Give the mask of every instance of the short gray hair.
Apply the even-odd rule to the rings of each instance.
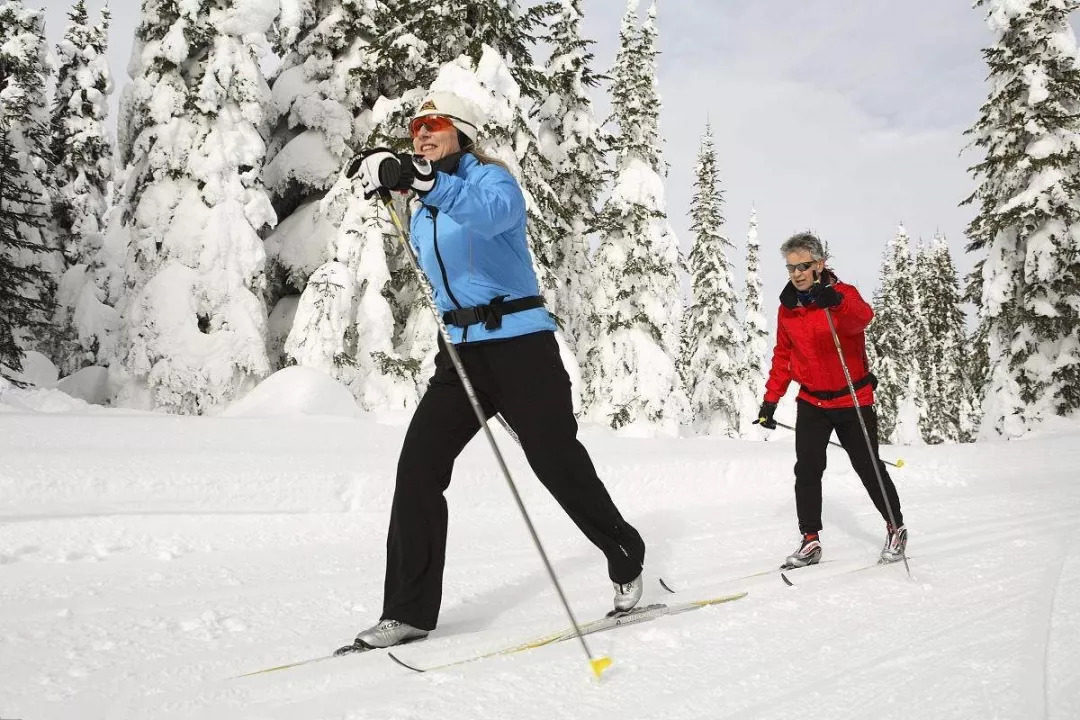
[[[805,250],[809,252],[814,261],[825,259],[826,255],[822,242],[817,236],[810,232],[802,232],[789,237],[781,246],[780,251],[782,256],[785,257],[790,253]]]

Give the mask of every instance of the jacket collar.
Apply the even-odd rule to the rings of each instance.
[[[792,309],[799,306],[798,292],[790,280],[781,292],[779,297],[781,304],[789,309]],[[820,280],[824,285],[834,285],[839,281],[835,274],[826,267],[821,273]]]
[[[469,152],[465,152],[461,155],[456,174],[463,175],[481,163],[479,161],[473,153]]]

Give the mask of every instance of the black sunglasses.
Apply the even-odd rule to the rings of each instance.
[[[793,265],[791,264],[786,264],[785,266],[789,274],[791,274],[797,271],[804,272],[808,270],[818,261],[813,260],[811,261],[804,262]]]

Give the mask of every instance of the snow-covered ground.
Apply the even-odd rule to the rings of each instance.
[[[907,467],[894,471],[911,533],[911,580],[900,565],[844,572],[876,558],[884,530],[840,450],[830,456],[823,539],[827,564],[793,573],[796,587],[786,587],[777,575],[737,579],[775,566],[797,543],[792,492],[793,445],[783,429],[768,442],[620,438],[593,426],[581,433],[614,497],[648,541],[646,600],[679,601],[745,589],[742,600],[589,637],[592,651],[615,661],[601,681],[593,680],[580,645],[573,641],[419,676],[375,652],[237,680],[234,675],[327,653],[379,617],[385,532],[397,453],[408,417],[288,414],[252,402],[232,417],[190,418],[101,409],[52,390],[9,390],[0,395],[0,717],[28,720],[201,718],[519,720],[562,718],[904,718],[1080,718],[1080,423],[1060,420],[1037,435],[1009,443],[883,449],[884,458],[903,456]],[[402,659],[427,666],[510,645],[568,625],[487,446],[476,440],[460,459],[450,491],[451,531],[441,626],[426,641],[399,649]],[[582,538],[533,477],[518,450],[500,429],[498,437],[579,620],[601,616],[612,600],[602,557]],[[681,593],[667,596],[656,580],[661,575]]]

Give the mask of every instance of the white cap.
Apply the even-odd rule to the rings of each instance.
[[[426,116],[439,115],[450,118],[456,128],[469,138],[472,143],[476,141],[479,126],[482,124],[481,113],[474,105],[457,95],[449,92],[434,92],[427,97],[414,115],[412,119]]]

